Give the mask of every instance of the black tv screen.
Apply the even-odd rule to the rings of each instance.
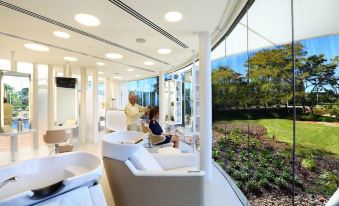
[[[57,87],[70,88],[75,88],[76,84],[76,78],[59,77],[56,77],[56,85]]]

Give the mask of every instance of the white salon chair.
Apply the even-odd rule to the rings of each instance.
[[[49,153],[55,152],[55,154],[67,152],[71,152],[73,149],[73,144],[72,146],[69,142],[72,136],[70,132],[68,132],[64,129],[53,129],[51,130],[47,130],[45,135],[43,135],[43,139],[45,143],[50,145],[54,145],[54,147],[52,151]]]
[[[102,152],[104,165],[112,193],[115,201],[115,205],[124,206],[182,206],[194,205],[195,206],[204,206],[204,172],[197,169],[196,155],[187,153],[183,154],[169,154],[149,153],[141,144],[126,144],[120,143],[125,141],[134,142],[136,133],[128,132],[118,132],[112,133],[104,137],[102,141]]]

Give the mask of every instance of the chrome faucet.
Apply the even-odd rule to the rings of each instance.
[[[0,183],[0,189],[6,185],[7,184],[11,182],[15,182],[20,179],[18,178],[20,177],[14,176],[12,177],[11,177],[8,179]]]

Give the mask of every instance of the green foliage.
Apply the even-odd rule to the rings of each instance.
[[[13,111],[12,115],[15,116],[19,115],[18,114],[18,111],[28,111],[29,107],[29,93],[28,88],[23,88],[19,91],[17,91],[12,87],[10,85],[4,84],[4,88],[6,97],[8,101],[13,107]]]
[[[317,165],[315,160],[313,159],[302,159],[301,166],[306,169],[313,171],[315,171]]]
[[[250,180],[248,181],[246,186],[248,190],[256,194],[260,194],[262,193],[261,188],[262,188],[260,184],[258,184],[260,183],[254,180]]]
[[[245,194],[254,194],[259,196],[268,191],[274,191],[283,192],[289,195],[293,177],[292,173],[291,158],[292,151],[290,148],[278,150],[265,142],[260,142],[261,138],[240,129],[236,128],[224,130],[219,128],[218,130],[221,134],[226,134],[226,138],[222,135],[219,140],[214,143],[214,151],[213,156],[219,155],[216,161],[220,164],[236,183]],[[338,184],[338,180],[333,173],[325,173],[318,178],[320,181],[307,178],[313,178],[320,172],[322,172],[321,167],[317,168],[317,162],[319,158],[323,158],[321,152],[317,150],[304,147],[298,146],[296,151],[297,155],[297,162],[301,162],[301,167],[310,171],[304,174],[297,166],[297,175],[295,177],[295,184],[298,191],[312,191],[317,194],[327,195],[331,193]],[[222,148],[217,144],[222,143]]]
[[[212,75],[213,108],[217,108],[226,109],[240,107],[244,108],[253,107],[268,107],[272,105],[282,105],[287,106],[292,103],[292,74],[291,69],[292,65],[291,48],[291,44],[280,46],[270,49],[264,49],[256,52],[243,64],[246,68],[250,63],[250,73],[242,75],[236,72],[236,68],[220,67],[222,68],[214,68]],[[336,69],[339,63],[337,57],[328,61],[323,54],[308,56],[302,44],[298,43],[295,45],[296,63],[296,76],[297,104],[302,105],[306,111],[306,106],[312,108],[320,102],[335,103],[339,93],[339,79],[336,75]],[[331,114],[338,114],[338,110],[334,110]]]
[[[339,185],[339,178],[333,173],[329,171],[325,171],[327,172],[322,173],[319,177],[318,183],[321,190],[324,194],[331,195],[334,193]]]

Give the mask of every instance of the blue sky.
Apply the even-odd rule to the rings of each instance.
[[[333,36],[328,36],[313,38],[312,39],[302,40],[301,42],[304,46],[305,51],[309,52],[308,53],[307,55],[311,55],[324,54],[328,61],[334,57],[339,55],[339,35],[331,35]],[[247,59],[247,53],[246,52],[240,54],[228,56],[226,59],[222,58],[212,61],[212,68],[217,68],[220,66],[225,65],[225,61],[226,61],[226,65],[233,69],[237,72],[243,74],[247,73],[246,72],[246,68],[243,66]],[[335,74],[339,75],[339,68],[338,67]]]

